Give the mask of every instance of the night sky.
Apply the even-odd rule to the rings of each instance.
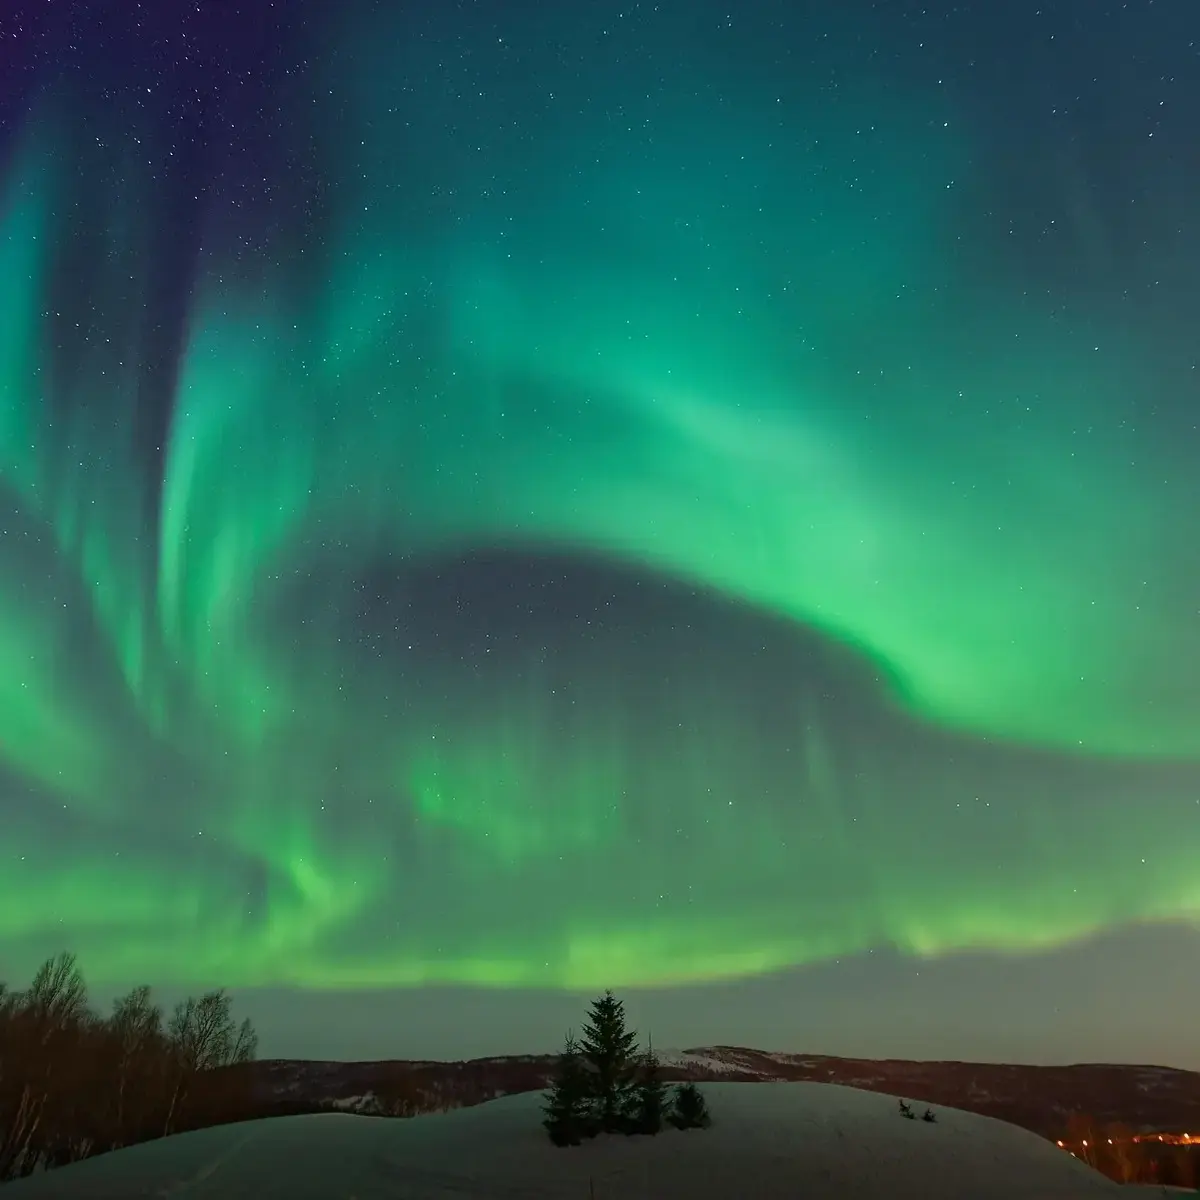
[[[617,987],[660,1044],[718,1041],[830,1053],[1200,1063],[1200,349],[1200,19],[1194,0],[965,0],[949,3],[465,0],[424,3],[8,0],[0,25],[0,973],[19,985],[46,954],[75,949],[98,997],[146,980],[164,995],[228,984],[274,1056],[399,1057],[551,1049],[589,992]]]

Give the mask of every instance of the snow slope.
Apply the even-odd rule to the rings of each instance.
[[[578,1148],[552,1148],[540,1129],[540,1097],[535,1094],[512,1096],[470,1108],[404,1120],[334,1114],[286,1117],[198,1131],[113,1153],[4,1187],[3,1200],[138,1200],[431,1200],[473,1197],[540,1200],[776,1200],[817,1197],[839,1200],[1080,1200],[1113,1196],[1122,1189],[1032,1133],[993,1119],[952,1109],[938,1109],[936,1124],[900,1118],[895,1096],[819,1083],[720,1083],[705,1088],[715,1124],[709,1131],[667,1132],[655,1138],[602,1138]]]

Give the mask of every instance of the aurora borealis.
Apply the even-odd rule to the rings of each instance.
[[[15,22],[0,177],[0,964],[15,976],[67,942],[96,979],[344,991],[429,984],[548,989],[725,982],[867,953],[1046,952],[1135,923],[1200,918],[1200,602],[1195,162],[1185,151],[1200,92],[1181,0],[1098,14],[1075,3],[994,13],[784,3],[540,4],[465,5],[73,5],[69,16]]]

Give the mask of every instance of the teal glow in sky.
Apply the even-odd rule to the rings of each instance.
[[[428,8],[263,26],[168,11],[124,32],[103,24],[85,53],[47,31],[0,161],[0,951],[21,971],[66,941],[101,978],[343,990],[428,983],[591,988],[736,979],[887,947],[918,955],[1043,949],[1135,922],[1200,915],[1200,585],[1195,362],[1178,301],[1199,242],[1178,213],[1196,174],[1172,157],[1173,93],[1153,115],[1139,92],[1125,143],[1081,100],[1079,117],[1054,116],[1052,63],[999,114],[954,17],[802,17],[771,3],[732,15],[672,3],[627,14],[589,3],[558,13],[482,5],[470,20]]]

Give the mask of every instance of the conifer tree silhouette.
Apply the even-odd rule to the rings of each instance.
[[[640,1061],[635,1088],[633,1116],[635,1132],[651,1135],[661,1132],[668,1108],[668,1093],[667,1086],[661,1077],[661,1065],[651,1043]]]
[[[578,1042],[572,1033],[568,1033],[559,1060],[556,1074],[549,1090],[544,1096],[543,1123],[552,1142],[561,1147],[577,1145],[586,1137],[594,1133],[591,1120],[588,1081]]]
[[[581,1043],[582,1056],[589,1071],[594,1115],[599,1130],[606,1132],[625,1131],[630,1123],[634,1086],[636,1032],[627,1030],[624,1006],[609,990],[591,1004],[588,1023],[584,1027]]]
[[[707,1128],[711,1123],[711,1119],[704,1096],[694,1082],[688,1082],[677,1086],[674,1094],[672,1108],[669,1118],[672,1125],[676,1128],[682,1130],[698,1128]]]

